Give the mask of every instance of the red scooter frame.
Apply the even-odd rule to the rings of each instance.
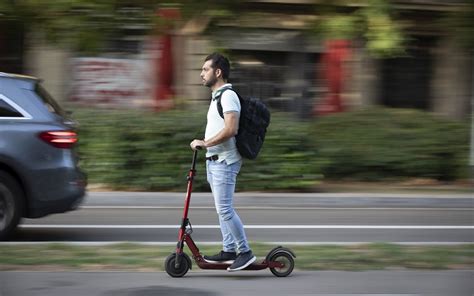
[[[198,151],[194,150],[192,165],[187,176],[187,190],[181,225],[179,231],[176,251],[168,256],[165,262],[165,268],[168,274],[173,277],[183,277],[192,266],[191,258],[183,251],[184,245],[186,243],[192,254],[193,259],[201,269],[212,269],[221,270],[226,269],[232,264],[224,263],[211,263],[206,261],[203,257],[191,236],[193,229],[188,217],[193,181],[196,175],[196,169],[195,169]],[[256,261],[243,270],[260,270],[268,268],[275,276],[282,277],[286,277],[293,271],[295,254],[289,249],[280,246],[273,249],[269,252],[264,260]]]

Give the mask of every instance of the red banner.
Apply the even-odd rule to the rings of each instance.
[[[327,87],[327,93],[323,101],[315,106],[314,112],[319,115],[340,112],[344,110],[344,106],[341,98],[341,94],[343,90],[345,76],[344,61],[350,57],[350,42],[346,40],[331,40],[326,42],[325,46],[326,50],[322,57],[323,73],[323,78]]]

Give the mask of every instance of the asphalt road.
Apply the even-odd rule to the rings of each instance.
[[[469,195],[327,194],[259,194],[250,193],[236,195],[236,206],[247,228],[249,240],[263,242],[320,243],[388,242],[433,244],[468,242],[473,243],[473,198]],[[82,295],[96,296],[203,295],[411,295],[472,295],[474,271],[441,271],[395,270],[358,272],[324,271],[313,272],[295,270],[288,278],[276,278],[268,271],[230,273],[223,271],[204,271],[195,268],[183,278],[175,279],[162,272],[153,273],[131,272],[34,272],[27,271],[0,272],[0,296],[21,295],[77,296]],[[91,193],[80,210],[33,220],[25,220],[14,240],[29,243],[48,241],[95,243],[123,241],[163,243],[175,244],[178,224],[181,218],[184,194],[160,193],[110,193]],[[198,243],[218,242],[220,238],[211,196],[206,193],[194,194],[191,204],[190,217],[194,227],[193,239]]]
[[[388,295],[447,295],[451,296],[464,295],[472,295],[474,288],[472,271],[384,271],[350,272],[331,271],[317,272],[295,272],[287,278],[276,278],[269,272],[244,272],[234,273],[209,271],[194,271],[189,273],[183,278],[173,279],[163,272],[154,273],[128,272],[0,272],[0,296],[7,296],[19,295],[24,296],[42,295],[55,296],[109,296],[145,296],[156,295],[165,296],[170,295],[215,296],[220,295],[233,296],[250,295]]]
[[[262,242],[304,243],[346,243],[381,242],[408,243],[460,243],[473,242],[474,234],[473,219],[473,200],[470,195],[370,194],[267,194],[247,193],[237,195],[235,205],[245,224],[248,240]],[[185,193],[131,193],[110,192],[106,193],[90,193],[80,210],[63,214],[53,215],[40,219],[26,219],[13,240],[27,242],[50,241],[94,242],[108,242],[125,241],[167,243],[174,244],[177,236],[177,226],[180,222]],[[209,193],[197,193],[192,196],[190,216],[194,231],[193,237],[196,242],[209,243],[220,242],[220,237],[215,210]]]

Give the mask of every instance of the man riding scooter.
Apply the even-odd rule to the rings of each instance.
[[[223,242],[223,250],[216,255],[203,257],[210,263],[233,262],[226,270],[231,271],[243,270],[257,259],[252,253],[247,240],[242,221],[233,207],[233,198],[235,190],[236,180],[242,164],[242,158],[237,149],[235,137],[238,131],[241,107],[238,95],[231,89],[232,85],[228,81],[230,69],[230,64],[227,58],[218,53],[213,53],[206,58],[201,72],[202,84],[212,89],[212,98],[207,116],[207,123],[204,140],[194,139],[190,145],[194,151],[198,147],[207,148],[206,159],[207,179],[210,185],[219,219]],[[217,104],[219,97],[222,107],[224,118],[219,115]]]

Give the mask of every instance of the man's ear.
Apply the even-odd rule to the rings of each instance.
[[[219,77],[222,78],[222,70],[218,68],[218,69],[215,70],[215,74],[218,79]]]

